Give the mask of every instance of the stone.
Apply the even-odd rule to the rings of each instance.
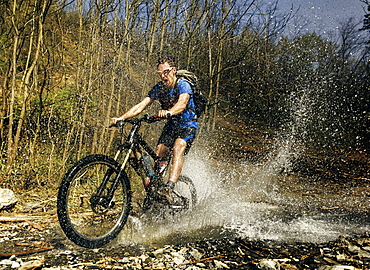
[[[15,196],[13,191],[9,189],[0,189],[0,210],[5,209],[10,209],[10,208],[14,207],[18,200]]]
[[[7,259],[0,261],[0,265],[12,265],[13,261],[8,259]]]
[[[19,270],[31,270],[42,269],[43,263],[44,265],[45,260],[44,258],[40,258],[42,259],[30,261],[25,263],[20,267],[19,266]]]
[[[162,255],[163,255],[164,251],[164,249],[158,249],[154,251],[153,250],[152,255],[157,258],[158,257]]]
[[[196,249],[195,250],[194,248],[189,251],[189,252],[192,257],[197,260],[200,260],[203,256],[203,254]]]
[[[181,252],[171,252],[170,254],[172,258],[173,263],[175,263],[177,265],[183,264],[186,260],[186,259]]]
[[[257,264],[258,269],[265,270],[280,270],[280,265],[277,261],[271,260],[262,260]]]
[[[214,265],[215,263],[216,268],[229,269],[231,268],[226,264],[220,261],[216,260],[214,260]]]

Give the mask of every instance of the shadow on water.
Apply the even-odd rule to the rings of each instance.
[[[329,190],[319,198],[315,196],[305,196],[298,192],[288,192],[279,184],[287,180],[277,172],[278,166],[274,165],[272,161],[265,165],[231,164],[219,161],[209,160],[200,160],[200,156],[196,149],[188,158],[183,172],[194,180],[198,193],[199,201],[195,210],[180,216],[154,219],[150,217],[131,217],[127,225],[116,242],[123,244],[129,244],[134,243],[147,245],[160,246],[168,244],[177,244],[202,240],[209,238],[240,237],[252,240],[266,239],[270,240],[283,241],[313,242],[318,243],[333,240],[340,236],[359,234],[370,231],[369,218],[369,212],[349,207],[345,209],[341,207],[352,199],[341,195],[339,201],[327,196],[332,190]]]

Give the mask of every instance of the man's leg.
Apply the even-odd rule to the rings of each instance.
[[[158,157],[163,158],[167,156],[169,149],[169,147],[168,147],[163,144],[158,144],[160,145],[157,145],[156,149],[156,153]]]
[[[177,181],[182,170],[183,162],[183,157],[186,147],[186,143],[183,139],[179,138],[177,138],[174,143],[172,157],[170,166],[169,177],[169,181],[167,182],[165,187],[161,188],[158,192],[160,194],[165,196],[170,203],[172,203],[173,202],[172,191],[174,188],[175,184]]]
[[[175,140],[172,149],[172,157],[170,166],[169,171],[169,180],[166,185],[163,189],[158,192],[166,197],[170,202],[173,201],[172,195],[172,191],[181,173],[183,165],[183,158],[186,152],[190,147],[195,138],[196,132],[196,128],[190,128],[186,127],[179,130],[179,132],[175,135],[178,136]],[[164,150],[163,146],[158,146],[157,151],[158,154]]]
[[[176,183],[182,170],[183,164],[183,158],[185,150],[187,145],[185,141],[186,140],[180,139],[182,138],[177,138],[175,141],[173,148],[173,155],[172,160],[170,166],[169,178],[169,182]]]

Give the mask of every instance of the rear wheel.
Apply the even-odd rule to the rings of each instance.
[[[194,183],[193,182],[189,177],[182,175],[181,174],[177,182],[173,191],[173,202],[170,207],[174,210],[182,211],[185,210],[192,210],[195,206],[197,202],[197,195]]]
[[[78,245],[88,248],[97,248],[106,244],[116,237],[126,223],[130,211],[131,195],[129,181],[125,172],[120,173],[120,165],[113,159],[104,155],[92,155],[84,158],[78,162],[68,171],[63,180],[59,189],[57,205],[58,219],[63,230],[68,238]]]

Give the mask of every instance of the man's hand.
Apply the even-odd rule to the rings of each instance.
[[[111,118],[110,121],[110,125],[114,125],[119,121],[123,120],[125,119],[118,117],[120,118]]]
[[[172,111],[166,110],[160,110],[158,114],[159,117],[164,118],[168,118],[172,116]]]

